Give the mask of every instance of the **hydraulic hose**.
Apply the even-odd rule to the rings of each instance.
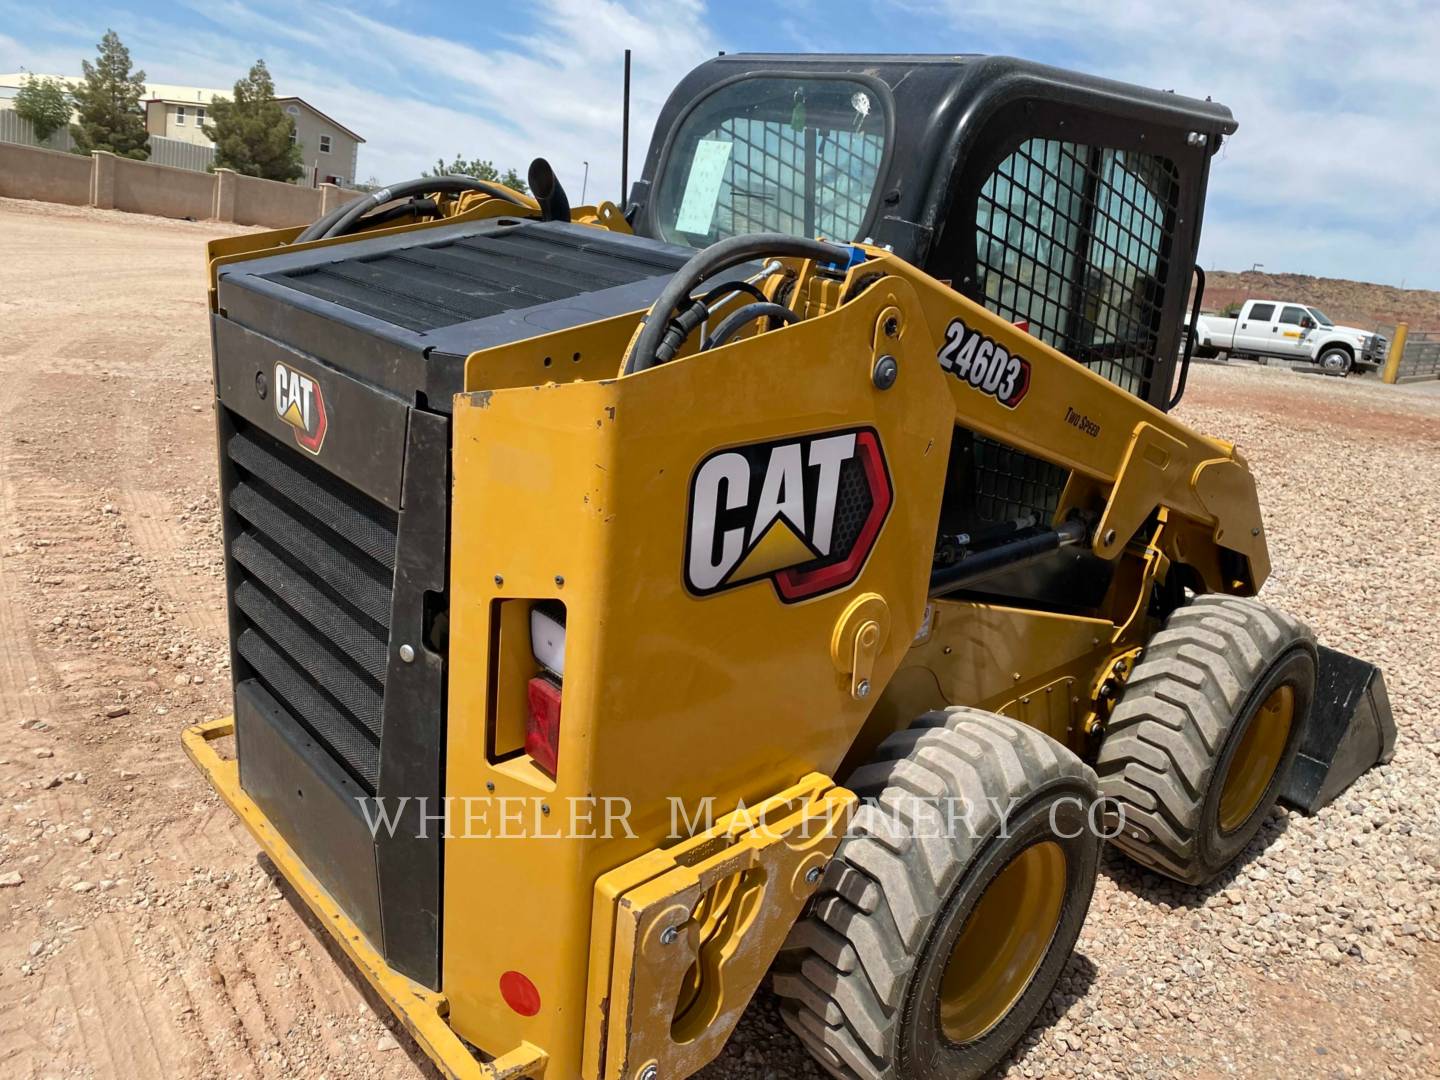
[[[788,308],[776,303],[767,301],[748,303],[723,319],[714,332],[702,345],[701,352],[722,346],[740,329],[754,319],[768,316],[773,321],[778,320],[788,325],[799,321],[799,317]]]
[[[363,195],[360,199],[352,200],[334,208],[320,218],[313,222],[300,233],[292,243],[302,243],[321,238],[327,229],[337,221],[356,202],[363,200]]]
[[[440,211],[436,200],[429,198],[412,198],[405,202],[394,204],[373,212],[362,219],[362,224],[370,228],[410,216],[435,215]]]
[[[646,370],[668,359],[661,349],[670,319],[677,306],[699,285],[709,278],[735,265],[766,255],[797,257],[843,264],[849,259],[848,249],[833,244],[779,233],[760,233],[733,237],[718,242],[697,253],[673,276],[647,314],[640,333],[626,361],[624,369],[625,374]]]
[[[721,283],[704,294],[699,300],[709,309],[716,301],[736,292],[745,292],[759,302],[765,302],[769,299],[759,288],[750,281],[742,280]]]
[[[443,193],[458,193],[468,191],[480,191],[528,210],[533,210],[532,206],[501,185],[467,176],[453,175],[413,179],[378,191],[337,208],[307,227],[293,242],[298,243],[344,235],[369,211],[390,202],[416,194]]]

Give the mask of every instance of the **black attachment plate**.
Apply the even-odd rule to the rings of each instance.
[[[1393,756],[1397,731],[1382,672],[1377,666],[1323,645],[1319,647],[1319,665],[1316,693],[1308,728],[1281,796],[1283,803],[1310,815],[1327,805],[1373,765],[1388,763]]]

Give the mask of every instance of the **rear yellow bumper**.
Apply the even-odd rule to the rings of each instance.
[[[514,1080],[521,1077],[541,1078],[548,1062],[545,1052],[527,1042],[488,1062],[479,1061],[447,1023],[448,1005],[445,995],[429,990],[391,969],[337,904],[307,870],[294,851],[240,786],[237,761],[221,757],[213,743],[234,734],[233,716],[188,728],[181,737],[187,754],[237,816],[245,823],[257,842],[375,990],[446,1077],[456,1080]]]

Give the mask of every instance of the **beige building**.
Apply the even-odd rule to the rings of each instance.
[[[299,97],[276,97],[277,103],[296,125],[293,139],[300,147],[305,174],[300,182],[305,184],[332,183],[349,188],[355,180],[358,147],[364,139]],[[209,104],[216,96],[230,96],[224,91],[172,86],[149,86],[152,96],[145,104],[149,134],[210,146],[214,145],[204,136],[203,125],[209,121]]]
[[[275,99],[296,124],[295,141],[301,146],[302,160],[311,183],[333,183],[342,187],[353,187],[356,180],[358,146],[366,140],[298,97],[282,97]]]
[[[358,147],[365,139],[299,97],[277,97],[277,103],[295,123],[294,141],[300,146],[304,174],[299,183],[309,185],[327,182],[350,188],[356,180]],[[231,96],[231,91],[169,84],[147,83],[144,105],[148,134],[209,148],[213,145],[203,132],[203,125],[210,121],[210,105],[214,98]],[[13,107],[13,99],[29,73],[0,74],[0,108]],[[38,76],[58,79],[63,82],[78,82],[78,76]]]

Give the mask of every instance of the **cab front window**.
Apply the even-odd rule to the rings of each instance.
[[[657,186],[657,218],[663,238],[698,248],[735,235],[769,231],[848,242],[861,238],[884,158],[888,126],[885,105],[877,91],[865,83],[850,79],[751,78],[720,87],[691,112],[676,135]]]

